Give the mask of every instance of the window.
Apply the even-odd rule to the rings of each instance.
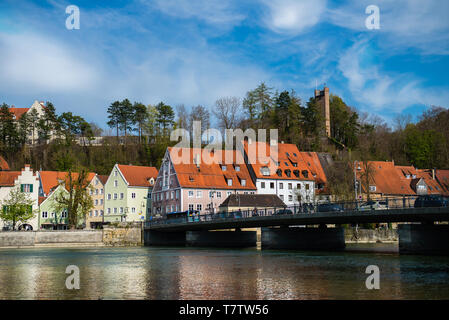
[[[238,165],[235,166],[235,171],[238,172],[240,171],[240,166]]]
[[[265,187],[265,182],[261,182],[261,188],[264,189]]]
[[[42,213],[42,218],[47,218],[48,217],[48,213],[45,211],[43,212]]]
[[[21,184],[21,192],[32,193],[33,191],[33,185],[31,184]]]
[[[194,191],[189,191],[188,193],[188,197],[191,198],[195,197],[194,196]]]
[[[301,188],[301,184],[298,183],[297,185],[297,189],[300,190]]]
[[[161,200],[164,200],[164,193],[161,193],[160,196],[161,196]]]
[[[243,179],[242,178],[241,183],[242,186],[246,186],[246,181],[247,180]]]
[[[92,217],[93,213],[92,211],[93,210],[89,211],[89,216]]]
[[[100,210],[100,216],[103,216],[104,211],[102,210]]]
[[[171,191],[171,199],[174,199],[174,191]]]
[[[111,208],[107,208],[107,214],[111,214]]]
[[[114,187],[118,187],[118,180],[114,180]]]
[[[95,180],[95,185],[98,185],[98,180]]]
[[[279,197],[283,202],[284,198],[284,195],[279,195]]]
[[[179,190],[176,190],[176,199],[179,199]]]
[[[132,207],[131,210],[132,213],[135,213],[136,211],[135,207]]]
[[[132,193],[131,197],[132,195],[132,199],[135,199],[136,195],[135,193]]]
[[[103,199],[100,199],[100,205],[103,205],[104,202]]]
[[[214,191],[209,191],[209,198],[214,198]]]
[[[114,214],[117,214],[117,208],[115,206],[114,210]]]
[[[117,193],[114,193],[114,200],[117,200]]]
[[[293,200],[293,196],[292,195],[288,195],[288,201],[292,201]]]
[[[288,166],[290,165],[286,162],[284,162],[286,166]]]
[[[124,208],[122,207],[120,207],[120,214],[123,214],[124,212]]]
[[[202,209],[202,205],[201,204],[197,204],[197,211],[201,211]]]
[[[222,165],[222,171],[226,171],[227,169],[226,165]]]
[[[95,217],[99,216],[98,215],[98,210],[95,210]]]
[[[99,194],[99,190],[97,189],[95,189],[95,194],[98,195]]]
[[[268,176],[270,175],[270,171],[268,167],[262,167],[260,170],[262,175],[264,176]]]
[[[231,195],[232,193],[233,192],[229,191],[227,192],[227,196]]]
[[[199,198],[202,198],[202,191],[197,191],[197,196],[195,197]]]
[[[275,186],[274,182],[271,182],[270,184],[270,188],[273,189],[275,188]]]
[[[218,192],[217,190],[216,196],[217,194],[217,198],[221,198],[221,192]]]
[[[118,174],[117,170],[115,171],[114,172],[114,176],[117,176]]]
[[[63,211],[61,215],[62,218],[67,218],[68,215],[67,211]]]
[[[194,209],[194,204],[189,204],[189,211],[193,211]]]
[[[288,183],[288,189],[291,190],[292,190],[292,183]]]
[[[102,195],[104,191],[104,189],[100,189],[100,194]]]
[[[279,189],[283,189],[283,183],[279,183]]]
[[[371,192],[375,192],[376,190],[376,186],[371,186],[369,187]]]
[[[107,197],[108,200],[111,200],[111,194],[108,194]]]
[[[228,181],[227,182],[228,186],[232,186],[233,184],[233,182],[231,178],[226,180]]]
[[[95,200],[95,205],[98,205],[98,199]]]
[[[308,190],[309,190],[309,184],[305,184],[305,189]]]
[[[120,199],[123,199],[124,197],[124,193],[120,193]]]

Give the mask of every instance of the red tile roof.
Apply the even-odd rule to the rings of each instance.
[[[21,173],[21,171],[0,171],[0,187],[12,187],[16,184],[14,182]]]
[[[125,165],[118,165],[119,169],[129,184],[129,186],[133,186],[150,187],[153,185],[149,181],[150,177],[156,180],[158,174],[158,170],[154,167],[139,166]]]
[[[400,174],[402,167],[395,167],[394,162],[374,161],[369,161],[368,163],[373,169],[372,182],[371,180],[370,185],[376,185],[376,191],[370,193],[376,193],[388,195],[416,195],[415,191],[411,187],[410,180],[405,177],[404,175]],[[357,177],[359,181],[364,171],[364,166],[362,162],[359,163],[360,170],[357,169]],[[368,192],[365,189],[363,181],[362,183],[362,188],[364,192]],[[409,169],[411,168],[407,167]]]
[[[47,199],[47,197],[43,197],[39,196],[38,199],[38,205],[42,205],[40,204]]]
[[[1,156],[0,157],[0,170],[5,171],[11,170],[10,169],[10,168],[6,160]]]
[[[231,150],[223,150],[211,152],[209,150],[196,148],[168,148],[177,177],[181,187],[188,188],[219,189],[226,189],[233,190],[237,189],[252,190],[256,190],[243,159],[243,155],[239,151]],[[180,158],[183,153],[187,156],[186,163],[176,164],[172,159]],[[195,163],[194,158],[196,154],[201,155],[201,160],[198,167]],[[227,179],[232,179],[232,186],[228,186]],[[227,159],[232,159],[232,164],[228,163]],[[245,186],[242,185],[242,180],[246,180]],[[240,170],[236,171],[237,165]],[[225,164],[226,170],[223,169]]]
[[[325,175],[316,153],[308,152],[300,152],[295,144],[288,144],[278,143],[277,148],[277,154],[275,147],[271,147],[268,143],[262,142],[253,142],[249,143],[245,141],[244,146],[245,153],[247,154],[249,163],[252,166],[255,176],[260,179],[307,180],[312,181],[316,179],[326,181]],[[261,171],[265,168],[269,168],[269,175],[264,175]],[[290,176],[286,175],[288,170],[290,171]]]
[[[15,116],[17,120],[21,118],[20,117],[25,113],[29,111],[28,110],[31,108],[18,108],[13,107],[9,108],[10,112]]]
[[[109,176],[107,175],[97,175],[97,177],[101,182],[104,186],[105,185],[107,181]]]
[[[436,178],[439,182],[442,187],[446,190],[446,195],[449,195],[449,170],[435,170],[435,174]]]
[[[46,195],[48,196],[51,190],[56,187],[60,184],[60,181],[64,181],[68,176],[68,172],[48,171],[41,171],[39,172],[43,190]],[[91,181],[94,177],[96,173],[88,173],[87,182]],[[78,177],[78,173],[72,173],[72,179],[76,179]]]

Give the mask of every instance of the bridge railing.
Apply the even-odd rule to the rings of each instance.
[[[194,214],[184,217],[174,218],[168,219],[165,217],[150,220],[145,223],[147,227],[160,224],[183,223],[190,223],[208,221],[213,221],[234,219],[269,216],[289,215],[300,214],[333,213],[337,214],[342,212],[351,211],[364,211],[379,210],[404,209],[413,208],[416,200],[418,196],[404,196],[402,197],[395,197],[381,198],[368,201],[343,201],[299,204],[282,207],[270,207],[256,208],[245,210],[235,210],[211,213],[207,212],[199,214]]]

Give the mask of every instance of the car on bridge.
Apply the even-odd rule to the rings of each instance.
[[[419,196],[415,201],[414,206],[415,208],[432,207],[448,207],[449,205],[449,199],[446,197],[441,196],[437,195],[428,195],[424,196]]]
[[[344,210],[343,206],[341,204],[331,203],[322,203],[317,206],[317,212],[343,212]]]
[[[374,210],[387,210],[388,208],[388,206],[386,201],[377,201],[371,200],[364,203],[363,203],[359,206],[359,210],[363,211]]]
[[[292,210],[288,209],[279,209],[281,210],[276,210],[275,213],[275,215],[283,215],[287,214],[291,215],[293,214]]]

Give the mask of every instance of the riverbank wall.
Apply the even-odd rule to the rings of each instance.
[[[47,231],[14,231],[0,232],[0,248],[16,248],[39,247],[97,247],[120,246],[138,246],[142,245],[142,231],[140,227],[105,227],[104,229],[98,230],[69,230]]]

